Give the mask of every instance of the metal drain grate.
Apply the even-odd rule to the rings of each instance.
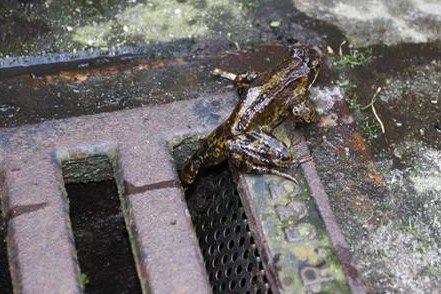
[[[214,293],[271,293],[259,252],[249,227],[247,219],[229,169],[225,167],[213,169],[201,176],[197,183],[186,193],[188,205],[204,259],[207,272]]]

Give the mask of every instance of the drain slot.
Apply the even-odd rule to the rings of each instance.
[[[81,170],[76,174],[81,174],[86,170],[90,170],[90,166],[86,167],[76,166],[75,169],[67,168],[65,173],[65,166],[73,166],[69,164],[63,166],[63,174],[67,183],[65,187],[69,198],[69,210],[72,227],[81,274],[81,280],[86,293],[141,293],[141,289],[130,244],[130,239],[125,224],[118,192],[115,180],[101,180],[97,182],[76,183],[81,177],[72,182],[72,170]]]
[[[1,293],[12,293],[12,287],[9,269],[7,250],[6,238],[7,232],[7,224],[6,220],[2,217],[3,215],[0,206],[0,285]]]
[[[214,293],[271,293],[260,254],[249,227],[247,218],[230,171],[225,164],[206,171],[199,179],[186,193],[186,199],[202,252],[210,282]]]

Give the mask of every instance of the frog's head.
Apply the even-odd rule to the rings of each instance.
[[[299,45],[295,45],[290,47],[291,58],[295,59],[300,60],[302,64],[306,65],[309,70],[309,75],[308,83],[310,87],[313,84],[318,74],[321,61],[323,54],[321,50],[317,46],[311,47]]]
[[[293,59],[299,59],[303,62],[301,63],[307,64],[310,69],[312,70],[316,70],[319,66],[320,65],[323,54],[321,50],[316,46],[312,47],[310,47],[299,45],[293,45],[295,46],[290,46],[290,52]]]

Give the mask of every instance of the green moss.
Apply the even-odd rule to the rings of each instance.
[[[366,116],[365,116],[362,121],[359,122],[358,126],[361,132],[366,139],[371,142],[378,137],[379,131],[380,133],[380,128],[377,122],[373,120]]]
[[[349,53],[343,55],[338,58],[335,62],[336,65],[341,67],[348,66],[354,67],[357,66],[364,66],[370,62],[373,58],[372,51],[371,49],[368,49],[363,52],[356,49],[350,49]]]
[[[409,217],[408,222],[408,223],[403,226],[403,231],[408,233],[414,236],[414,237],[418,235],[418,232],[416,228],[413,224],[411,219]]]
[[[246,10],[249,11],[253,11],[257,9],[263,4],[263,0],[241,0],[242,7]]]
[[[278,262],[281,276],[290,277],[284,285],[287,291],[298,293],[305,291],[312,291],[316,290],[322,293],[349,293],[349,291],[344,274],[339,261],[334,255],[331,242],[316,208],[315,203],[310,194],[302,174],[299,173],[296,175],[299,180],[301,189],[298,195],[291,197],[280,195],[271,201],[264,195],[259,194],[265,201],[262,205],[262,212],[265,216],[263,227],[267,236],[274,236],[269,238],[270,246],[281,256]],[[297,264],[303,264],[317,267],[320,265],[319,269],[321,277],[332,277],[332,282],[326,283],[319,283],[313,286],[303,286],[300,275],[293,274],[293,270],[298,271]],[[308,213],[300,221],[298,216],[294,213],[288,217],[282,220],[276,217],[275,208],[283,204],[287,205],[294,200],[301,201],[306,204]],[[303,237],[302,241],[294,243],[288,242],[285,238],[285,228],[295,228],[299,235]],[[279,184],[286,188],[282,190],[290,191],[293,187],[285,187],[285,181],[280,181]],[[253,190],[257,191],[256,185]]]
[[[125,33],[132,36],[142,36],[148,40],[161,41],[166,42],[178,38],[197,37],[207,34],[208,28],[204,25],[203,20],[200,16],[200,11],[190,4],[185,2],[182,3],[177,1],[170,2],[160,1],[151,1],[145,5],[140,3],[134,7],[130,8],[116,16],[117,20],[122,27]]]
[[[352,96],[346,98],[345,100],[348,104],[351,109],[355,111],[361,112],[362,108],[362,106],[358,100],[358,97],[356,95],[352,95]]]
[[[339,80],[336,82],[337,86],[341,88],[345,94],[356,88],[356,86],[353,80],[349,79],[342,79],[344,80]]]
[[[90,282],[89,279],[88,275],[85,273],[81,273],[80,276],[80,282],[83,288]]]
[[[181,138],[173,138],[170,144],[171,149],[175,162],[176,166],[178,170],[182,169],[182,168],[186,161],[193,153],[197,149],[199,145],[199,140],[200,140],[199,136],[191,136],[183,139]]]
[[[294,199],[290,196],[287,196],[286,194],[283,196],[278,195],[280,196],[272,203],[276,206],[285,206],[292,202],[293,200]]]
[[[226,21],[230,27],[241,27],[245,28],[249,27],[248,20],[246,17],[245,8],[241,9],[234,1],[228,0],[223,0],[217,1],[211,0],[203,1],[168,1],[152,0],[145,3],[140,3],[125,9],[116,14],[113,19],[104,22],[91,24],[75,28],[72,36],[72,40],[78,43],[89,46],[101,48],[110,46],[115,44],[120,45],[128,40],[137,41],[141,40],[154,43],[161,42],[168,42],[180,39],[188,39],[199,38],[209,36],[216,24],[224,25]],[[246,8],[254,7],[253,1],[247,1]]]
[[[102,48],[106,48],[108,45],[108,38],[111,34],[112,28],[115,25],[113,21],[103,23],[83,26],[76,29],[72,36],[72,40],[79,43],[93,47]]]
[[[282,220],[279,226],[280,230],[283,230],[290,227],[294,226],[299,220],[299,216],[295,214],[293,214],[289,216],[289,217]]]
[[[362,104],[359,102],[358,98],[355,94],[345,99],[348,104],[350,109],[353,111],[357,122],[357,126],[359,130],[368,141],[370,142],[377,138],[380,131],[380,127],[377,121],[376,121],[368,115],[363,108]]]
[[[116,148],[112,148],[108,150],[107,151],[105,154],[108,158],[110,162],[114,169],[116,168],[117,164],[118,157],[118,153]]]
[[[293,183],[291,182],[286,182],[284,183],[283,184],[284,190],[288,193],[293,193],[295,189],[295,187]]]
[[[436,265],[429,265],[425,267],[424,267],[422,271],[421,272],[422,275],[426,275],[434,277],[440,277],[441,275],[441,267]]]

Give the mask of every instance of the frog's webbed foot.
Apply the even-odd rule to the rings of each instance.
[[[243,165],[241,166],[244,171],[248,173],[266,174],[270,174],[279,176],[287,179],[292,181],[297,184],[299,184],[296,178],[293,176],[289,174],[280,171],[274,168],[264,166],[260,166],[254,165],[249,162],[244,163],[246,167],[247,168],[243,169]],[[233,165],[235,165],[234,160],[234,158],[232,158],[233,162]]]
[[[306,162],[312,161],[313,160],[312,156],[308,155],[301,157],[297,159],[292,162],[292,167],[297,168],[302,164]]]
[[[277,175],[293,181],[297,183],[297,180],[292,176],[276,169],[276,167],[280,167],[285,168],[291,166],[293,162],[292,157],[287,147],[281,142],[272,136],[260,131],[252,131],[252,132],[240,135],[229,141],[229,146],[230,154],[229,158],[231,163],[237,168],[245,172],[256,173],[265,173]]]

